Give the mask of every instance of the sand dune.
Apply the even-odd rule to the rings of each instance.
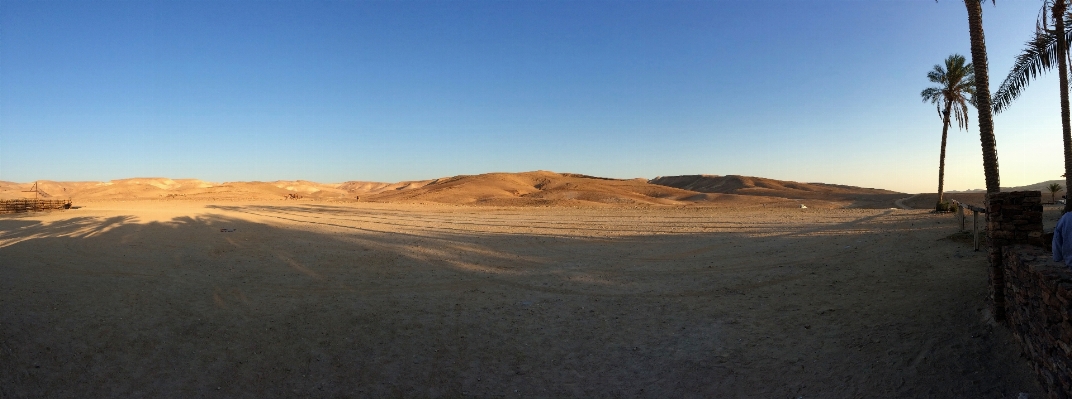
[[[838,203],[848,207],[877,208],[888,207],[890,202],[906,195],[894,191],[879,189],[821,183],[803,183],[748,176],[730,175],[725,176],[709,175],[683,175],[681,176],[663,176],[650,180],[649,183],[699,192],[731,194],[828,201]]]
[[[576,174],[536,171],[520,173],[491,173],[472,176],[458,176],[431,181],[419,187],[381,191],[369,196],[367,200],[381,202],[432,202],[458,204],[511,205],[721,205],[746,206],[798,206],[798,202],[777,198],[745,198],[739,195],[702,193],[646,183],[643,179],[612,179]]]
[[[349,181],[338,185],[338,188],[353,194],[374,194],[386,192],[420,188],[433,182],[439,181],[439,179],[434,180],[406,181],[395,183],[370,182],[362,181]]]
[[[57,198],[77,200],[129,200],[152,199],[212,199],[255,200],[282,199],[292,194],[307,198],[350,198],[348,190],[338,188],[339,184],[326,184],[307,181],[239,182],[214,183],[195,179],[145,178],[133,178],[99,182],[68,182],[38,181],[39,195],[44,198]],[[0,199],[33,198],[35,194],[25,190],[31,190],[33,183],[22,183],[0,182]]]
[[[901,194],[896,192],[888,190],[821,183],[803,183],[748,176],[730,175],[725,176],[709,175],[684,175],[680,176],[664,176],[649,180],[653,184],[662,185],[700,192],[775,196],[793,198],[831,198],[829,196],[871,194]]]
[[[342,183],[321,183],[303,180],[293,180],[214,183],[196,179],[136,178],[97,182],[70,182],[38,181],[40,197],[86,201],[166,199],[217,200],[281,200],[285,199],[464,204],[515,206],[634,206],[638,205],[753,207],[798,207],[803,204],[809,207],[830,208],[850,207],[887,208],[893,200],[905,196],[891,191],[816,183],[799,183],[754,177],[700,175],[661,177],[649,181],[643,178],[617,179],[570,173],[536,171],[519,173],[492,173],[393,183],[360,181],[349,181]],[[29,192],[34,183],[0,182],[0,199],[31,198],[35,195]]]

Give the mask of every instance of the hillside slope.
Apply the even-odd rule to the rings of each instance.
[[[820,183],[804,183],[748,176],[730,175],[725,176],[711,175],[683,175],[681,176],[662,176],[648,181],[653,184],[706,193],[716,193],[796,199],[805,199],[843,202],[852,207],[888,207],[892,201],[907,195],[889,190]]]
[[[890,207],[892,201],[906,196],[892,191],[816,183],[799,183],[754,177],[697,175],[660,177],[649,181],[644,179],[615,179],[568,173],[535,171],[518,173],[492,173],[393,183],[355,181],[333,184],[301,180],[265,182],[234,182],[216,183],[193,179],[141,178],[123,179],[104,182],[67,182],[39,181],[40,197],[93,201],[102,200],[187,199],[194,200],[279,200],[286,199],[397,202],[417,202],[517,206],[592,206],[675,205],[745,207],[849,207]],[[35,194],[26,192],[33,183],[0,182],[0,199],[33,198]]]
[[[59,182],[42,180],[37,182],[38,194],[41,198],[84,200],[131,200],[154,199],[209,199],[254,200],[279,199],[292,195],[308,198],[349,198],[350,194],[345,190],[337,188],[338,184],[325,184],[307,181],[241,182],[213,183],[195,179],[144,178],[132,178],[100,182]],[[25,192],[33,187],[33,183],[20,183],[0,182],[0,199],[34,198],[35,194]]]
[[[516,205],[579,205],[583,204],[626,205],[683,205],[784,206],[797,206],[796,202],[775,198],[770,198],[758,201],[732,194],[704,193],[651,184],[642,179],[611,179],[575,174],[544,171],[517,173],[492,173],[477,175],[464,175],[430,181],[420,187],[380,191],[367,197],[370,201],[395,202],[433,202],[459,204]]]

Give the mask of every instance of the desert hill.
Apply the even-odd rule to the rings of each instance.
[[[389,192],[421,188],[426,185],[440,180],[439,178],[434,180],[406,181],[395,183],[370,182],[362,181],[349,181],[338,185],[338,188],[352,194],[375,194],[385,192]]]
[[[658,177],[649,181],[649,183],[685,189],[698,192],[774,196],[790,198],[820,198],[828,199],[832,195],[889,194],[902,194],[887,190],[821,183],[803,183],[748,176],[730,175],[725,176],[711,175],[683,175],[681,176],[666,176]]]
[[[1005,191],[1041,191],[1045,196],[1049,196],[1048,186],[1051,184],[1056,183],[1062,186],[1062,190],[1058,191],[1058,197],[1063,194],[1066,181],[1062,177],[1062,179],[1051,180],[1022,186],[1006,188],[1004,187],[1000,190]]]
[[[1064,188],[1066,181],[1062,178],[1060,179],[1050,180],[1021,186],[1009,187],[1002,187],[999,189],[1003,192],[1014,191],[1041,191],[1046,195],[1050,194],[1047,187],[1051,184],[1056,183],[1062,186],[1062,190],[1058,192],[1059,194],[1064,192]],[[946,193],[985,193],[986,189],[972,189],[968,190],[956,190],[946,191]]]
[[[1063,178],[1058,180],[1051,180],[1022,186],[1008,187],[1001,187],[1001,192],[1020,191],[1038,191],[1042,192],[1043,203],[1050,203],[1054,200],[1059,200],[1065,193],[1064,187],[1066,182]],[[985,202],[985,189],[973,189],[975,190],[953,191],[946,191],[944,194],[944,200],[957,200],[966,203],[978,206],[982,206]],[[920,209],[931,209],[937,201],[937,193],[921,193],[904,202],[908,206]],[[1060,184],[1063,189],[1053,194],[1050,193],[1047,187],[1054,183]]]
[[[463,204],[510,205],[591,205],[595,204],[614,205],[712,205],[716,204],[742,206],[797,206],[798,202],[777,198],[755,199],[729,194],[708,194],[651,184],[642,179],[613,179],[576,174],[536,171],[519,173],[492,173],[477,175],[465,175],[433,180],[391,190],[382,190],[360,198],[364,200],[386,202],[431,202]]]
[[[699,192],[729,194],[829,201],[845,203],[852,207],[889,207],[890,202],[899,198],[904,198],[905,194],[888,190],[821,183],[804,183],[748,176],[730,175],[725,176],[711,175],[683,175],[681,176],[663,176],[650,180],[649,183]]]
[[[132,178],[100,182],[59,182],[42,180],[37,182],[39,196],[43,198],[82,200],[127,200],[150,199],[217,199],[250,200],[277,199],[293,194],[305,198],[345,198],[350,195],[346,190],[338,188],[339,184],[325,184],[307,181],[241,182],[216,183],[193,179],[143,178]],[[24,192],[33,188],[33,183],[22,183],[0,182],[0,199],[33,198],[35,193]]]
[[[280,200],[285,199],[390,202],[417,202],[517,206],[597,205],[608,206],[649,205],[746,206],[797,207],[802,204],[812,207],[891,207],[892,200],[906,196],[892,191],[817,183],[801,183],[754,177],[700,175],[660,177],[649,181],[644,179],[616,179],[569,173],[535,171],[518,173],[491,173],[476,175],[463,175],[430,180],[408,181],[394,183],[355,181],[333,184],[301,180],[264,182],[231,182],[217,183],[194,179],[142,178],[123,179],[104,182],[67,182],[37,181],[41,197],[81,201],[162,199],[219,200]],[[24,192],[31,189],[33,183],[0,182],[0,199],[33,198],[35,194]]]

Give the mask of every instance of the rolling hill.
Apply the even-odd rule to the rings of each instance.
[[[795,199],[807,199],[845,203],[850,207],[889,207],[892,201],[907,195],[888,190],[821,183],[803,183],[748,176],[730,175],[725,176],[711,175],[683,175],[681,176],[662,176],[648,181],[653,184],[706,193],[715,193]]]
[[[659,177],[655,179],[616,179],[569,173],[535,171],[518,173],[491,173],[392,183],[360,181],[351,181],[335,184],[308,181],[238,182],[215,183],[194,179],[136,178],[97,182],[70,182],[38,181],[40,195],[45,198],[59,198],[79,201],[164,199],[171,200],[277,200],[288,199],[386,202],[416,202],[516,206],[601,206],[670,205],[750,207],[754,206],[797,207],[802,204],[812,207],[889,207],[893,200],[905,196],[892,191],[817,183],[800,183],[755,177],[698,175]],[[28,191],[33,183],[0,182],[0,199],[34,197]]]
[[[796,202],[775,198],[758,200],[731,194],[717,194],[703,193],[652,184],[643,179],[612,179],[577,174],[536,171],[519,173],[492,173],[477,175],[465,175],[433,180],[391,190],[372,191],[366,198],[371,201],[390,202],[433,202],[459,204],[514,205],[679,205],[711,205],[715,204],[745,206],[797,206]]]

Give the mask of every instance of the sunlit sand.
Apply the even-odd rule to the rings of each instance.
[[[985,311],[986,263],[984,253],[945,237],[958,231],[954,217],[918,211],[879,209],[747,209],[679,207],[619,208],[503,207],[319,202],[99,201],[66,211],[0,216],[0,380],[11,381],[11,396],[249,396],[278,396],[293,392],[346,397],[520,396],[525,397],[1010,397],[1022,391],[1038,395],[1038,384],[1005,330],[988,324]]]

